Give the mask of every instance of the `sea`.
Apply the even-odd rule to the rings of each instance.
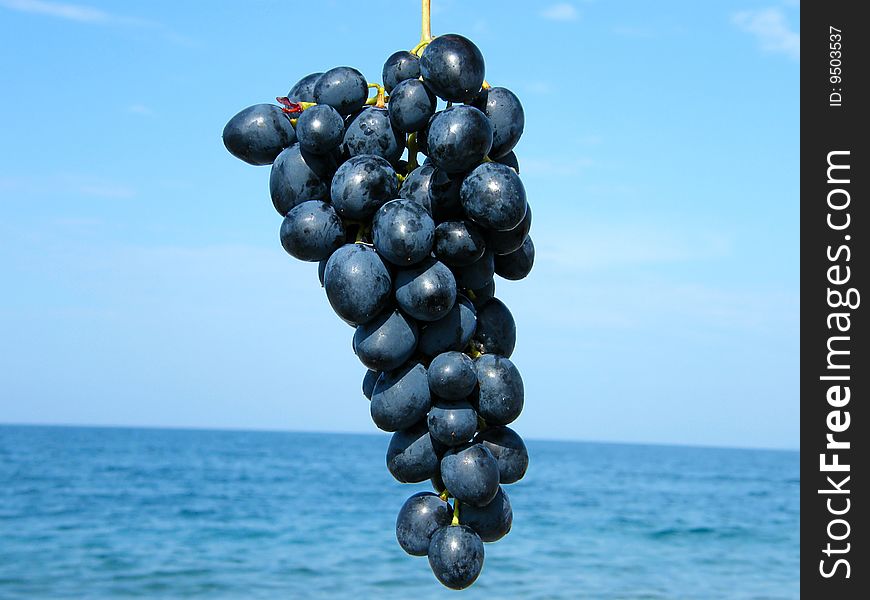
[[[530,467],[525,479],[506,487],[514,512],[513,530],[501,540],[487,545],[483,573],[472,587],[459,593],[442,587],[433,576],[426,558],[406,556],[395,540],[395,517],[406,497],[428,486],[398,484],[384,466],[389,435],[62,427],[0,426],[0,597],[4,599],[30,598],[389,599],[467,598],[472,599],[789,599],[799,598],[799,452],[569,442],[529,441]]]

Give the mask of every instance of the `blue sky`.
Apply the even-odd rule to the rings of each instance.
[[[395,50],[414,46],[420,33],[417,1],[321,2],[55,2],[47,0],[0,0],[0,109],[5,116],[0,147],[0,422],[220,427],[373,432],[366,401],[358,390],[364,370],[350,350],[352,330],[333,315],[317,282],[316,265],[294,262],[277,243],[280,219],[268,199],[268,168],[251,168],[226,154],[219,137],[225,121],[246,105],[270,101],[306,73],[349,63],[378,81],[383,60]],[[458,32],[473,38],[486,56],[488,81],[514,89],[526,107],[526,131],[517,151],[533,213],[537,263],[529,280],[497,283],[497,291],[518,320],[517,364],[526,382],[526,408],[515,428],[527,437],[763,447],[798,448],[799,254],[799,5],[771,0],[552,3],[433,0],[434,33]]]

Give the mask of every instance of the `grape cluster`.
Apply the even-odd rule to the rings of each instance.
[[[362,383],[376,427],[393,434],[385,457],[390,473],[400,482],[419,483],[430,479],[435,491],[413,494],[400,509],[396,526],[397,541],[408,554],[428,557],[433,573],[444,585],[458,590],[473,584],[482,569],[485,543],[506,536],[512,525],[512,507],[503,486],[523,478],[529,462],[523,439],[507,426],[519,416],[524,404],[523,380],[510,358],[516,342],[515,322],[508,308],[495,297],[494,274],[509,280],[521,280],[531,271],[535,250],[529,235],[531,216],[514,149],[524,129],[524,113],[517,96],[504,87],[491,87],[484,79],[484,59],[479,49],[465,37],[449,33],[388,57],[383,69],[383,84],[369,84],[359,71],[345,66],[303,77],[277,105],[261,104],[243,110],[229,121],[222,137],[231,154],[253,165],[271,164],[270,191],[274,206],[283,218],[279,240],[291,257],[319,263],[320,280],[331,306],[340,318],[355,328],[351,347],[368,370]],[[420,166],[418,152],[428,157]]]

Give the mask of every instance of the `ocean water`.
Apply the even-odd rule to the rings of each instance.
[[[486,545],[485,569],[475,586],[461,593],[445,589],[433,578],[426,559],[405,556],[394,539],[395,515],[406,497],[426,486],[396,484],[383,463],[388,436],[288,433],[0,426],[0,598],[391,598],[466,598],[787,599],[799,597],[799,453],[583,443],[530,442],[531,468],[523,481],[507,487],[514,510],[513,530],[499,542]]]

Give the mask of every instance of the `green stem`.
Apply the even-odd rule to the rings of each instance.
[[[459,513],[460,515],[459,509],[460,503],[458,499],[454,499],[454,512],[451,524],[451,526],[456,526],[460,524],[459,517]]]

